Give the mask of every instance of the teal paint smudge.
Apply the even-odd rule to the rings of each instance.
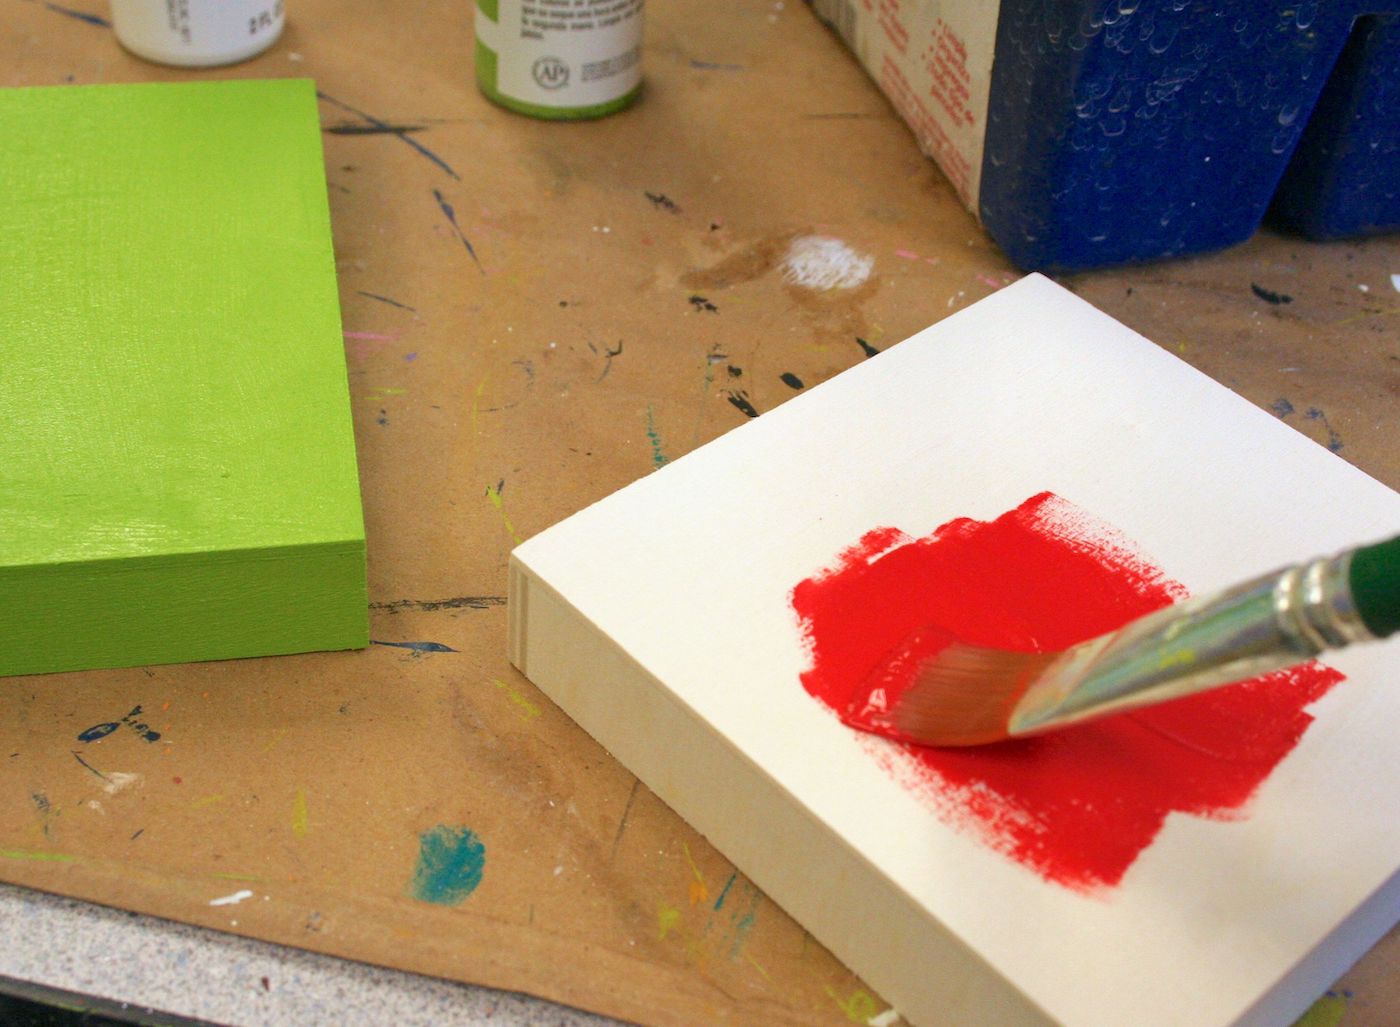
[[[420,834],[420,854],[409,889],[412,898],[443,905],[457,905],[466,899],[482,881],[486,857],[484,843],[468,828],[439,825]]]
[[[732,872],[716,900],[714,904],[713,909],[717,912],[721,910],[732,886],[737,878],[737,872]]]
[[[754,912],[750,912],[738,922],[735,928],[734,938],[730,953],[730,959],[736,958],[742,950],[749,934],[755,924],[756,916]]]
[[[649,405],[646,412],[647,424],[646,432],[652,448],[652,456],[654,468],[658,468],[667,463],[668,459],[662,451],[660,436],[655,427],[653,408]]]
[[[753,885],[746,882],[744,892],[748,899],[747,911],[741,917],[736,910],[731,913],[731,923],[733,923],[733,937],[729,955],[730,960],[736,959],[741,953],[756,922],[756,916],[761,895]]]

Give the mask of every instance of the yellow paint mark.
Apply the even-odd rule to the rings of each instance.
[[[504,509],[503,500],[496,486],[487,486],[487,496],[491,503],[500,513],[504,524],[514,543],[519,544],[523,541],[514,528]]]
[[[191,803],[191,807],[195,809],[205,808],[222,802],[225,797],[221,794],[212,794],[198,798]]]
[[[508,699],[518,708],[525,719],[529,720],[539,716],[541,712],[539,707],[512,685],[499,679],[492,679],[494,685],[506,693]]]
[[[1176,666],[1190,666],[1197,662],[1197,653],[1193,650],[1166,650],[1158,657],[1157,668],[1163,670]]]
[[[262,749],[262,753],[266,754],[276,747],[287,733],[288,729],[283,728],[276,731],[271,739],[266,746]]]
[[[1360,314],[1327,323],[1325,327],[1336,327],[1350,324],[1373,317],[1392,316],[1400,313],[1400,308],[1376,310],[1367,310]]]
[[[692,872],[694,878],[689,884],[689,901],[692,906],[708,899],[708,890],[703,877],[689,850],[687,842],[682,844],[684,854]]]
[[[297,789],[293,803],[291,830],[296,837],[304,837],[309,829],[309,821],[306,797],[304,790]]]
[[[70,862],[75,861],[77,857],[71,855],[59,853],[34,850],[22,850],[0,849],[0,858],[29,861],[50,862]]]
[[[1347,998],[1344,994],[1329,992],[1314,1003],[1295,1024],[1294,1027],[1338,1027],[1347,1008]]]
[[[842,1000],[831,987],[827,986],[825,990],[850,1021],[857,1024],[865,1025],[873,1018],[879,1015],[881,1011],[880,1005],[873,996],[861,989],[854,991],[849,998]]]
[[[658,923],[658,939],[664,941],[669,933],[679,925],[681,917],[680,909],[661,903],[658,907],[657,919]]]
[[[240,882],[262,882],[267,879],[258,876],[230,873],[213,873],[208,876],[218,879]]]
[[[709,955],[702,938],[691,936],[687,937],[683,934],[686,952],[686,956],[695,967],[703,972],[709,959]]]
[[[768,983],[773,984],[772,978],[768,971],[756,960],[748,952],[742,953],[743,958],[755,968]]]

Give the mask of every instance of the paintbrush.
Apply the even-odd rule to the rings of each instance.
[[[1325,651],[1385,637],[1400,629],[1400,536],[1390,540],[1284,568],[1214,595],[1186,600],[1140,618],[1117,630],[1058,652],[1014,652],[969,644],[932,626],[915,633],[894,649],[873,673],[844,714],[848,724],[906,741],[935,746],[975,745],[1038,733],[1238,682],[1307,661]]]

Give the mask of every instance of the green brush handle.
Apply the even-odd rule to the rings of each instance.
[[[1382,639],[1400,630],[1400,535],[1393,539],[1356,549],[1351,560],[1348,582],[1356,610],[1371,633]]]

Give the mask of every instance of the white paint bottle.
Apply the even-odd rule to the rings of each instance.
[[[250,58],[268,48],[281,34],[285,21],[284,0],[111,0],[112,27],[122,46],[139,57],[162,64],[189,67],[203,67],[230,64]]]
[[[535,117],[560,120],[595,118],[621,110],[635,100],[641,89],[641,54],[644,0],[475,0],[475,67],[478,86],[489,99],[509,109]]]

